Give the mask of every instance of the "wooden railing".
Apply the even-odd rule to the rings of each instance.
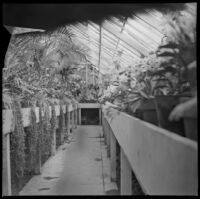
[[[139,183],[145,194],[150,195],[197,195],[198,191],[197,142],[191,140],[180,136],[156,126],[138,119],[126,114],[113,109],[111,109],[113,113],[108,115],[104,106],[102,109],[102,122],[104,134],[108,147],[110,150],[111,174],[111,180],[116,181],[116,142],[120,144],[121,169],[120,173],[121,177],[121,195],[132,195],[131,173],[134,172]]]
[[[2,180],[3,190],[3,194],[4,196],[11,195],[11,176],[10,155],[10,134],[14,131],[15,123],[15,119],[12,110],[3,110],[2,114],[3,118],[3,137],[2,135],[3,141],[3,176]],[[67,124],[65,124],[68,133],[78,126],[76,125],[80,122],[78,116],[79,109],[77,104],[75,109],[71,104],[69,105],[64,105],[63,107],[63,111],[65,115],[70,119],[67,120]],[[31,109],[29,108],[22,108],[21,112],[22,112],[23,127],[27,127],[30,125],[30,121],[29,117]],[[56,135],[53,135],[52,150],[51,155],[55,154],[56,150]],[[37,106],[35,109],[36,117],[36,121],[39,122],[39,109]],[[61,106],[57,105],[55,106],[56,116],[60,115],[60,107]],[[49,107],[50,115],[51,118],[51,107]],[[57,129],[58,127],[58,117],[57,118]],[[39,168],[41,165],[39,162]],[[44,115],[43,111],[42,114]]]

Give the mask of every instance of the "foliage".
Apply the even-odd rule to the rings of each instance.
[[[162,69],[158,72],[163,74],[170,71],[177,80],[176,87],[174,92],[175,94],[182,93],[187,86],[188,76],[188,66],[192,61],[196,60],[196,15],[195,4],[193,4],[194,7],[192,11],[190,7],[186,7],[185,11],[181,11],[174,13],[169,13],[165,18],[166,20],[164,21],[165,25],[166,35],[167,36],[166,41],[161,44],[158,49],[157,54],[161,59],[160,66]]]
[[[45,104],[44,109],[44,117],[42,118],[43,120],[43,128],[42,143],[43,141],[42,149],[42,153],[44,156],[48,156],[50,154],[51,150],[51,142],[52,144],[51,138],[52,138],[51,134],[51,130],[50,115],[49,108],[48,104]]]
[[[14,160],[11,165],[12,171],[15,171],[13,175],[14,175],[14,179],[16,179],[18,183],[17,182],[18,186],[20,186],[21,180],[24,174],[25,162],[25,138],[24,140],[25,135],[24,130],[22,116],[21,112],[21,108],[19,100],[16,96],[14,96],[13,103],[13,112],[15,120],[15,126],[14,131],[11,135],[11,159]]]
[[[96,103],[98,102],[99,94],[99,86],[91,84],[87,85],[89,86],[86,85],[83,87],[82,88],[79,100],[80,103]]]
[[[36,119],[36,115],[35,112],[34,107],[31,107],[30,118],[30,124],[29,129],[27,134],[28,138],[29,153],[30,157],[29,167],[29,171],[33,172],[35,167],[36,160],[38,149],[38,145],[39,133]]]
[[[51,111],[52,109],[51,114],[51,121],[50,119],[51,127],[51,135],[53,141],[53,134],[55,133],[56,129],[56,118],[57,120],[56,115],[55,106],[52,102],[51,107]]]
[[[40,97],[47,98],[62,98],[63,95],[70,96],[72,95],[70,91],[70,75],[74,73],[81,61],[87,62],[86,58],[87,50],[74,43],[72,40],[73,35],[67,28],[63,27],[53,32],[42,33],[35,36],[30,34],[23,35],[13,35],[10,42],[5,60],[5,66],[3,70],[3,87],[4,103],[12,91],[20,97],[23,106],[29,106],[33,103],[36,104]]]
[[[65,118],[63,109],[62,105],[64,104],[60,103],[60,109],[59,124],[59,132],[61,137],[64,137],[65,125]]]

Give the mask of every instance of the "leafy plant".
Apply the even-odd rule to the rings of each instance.
[[[24,130],[22,116],[21,112],[21,108],[19,99],[15,96],[14,95],[13,104],[13,112],[15,120],[15,127],[13,132],[11,135],[11,160],[13,160],[11,166],[12,175],[14,176],[14,180],[18,181],[17,182],[18,187],[20,187],[22,182],[23,181],[21,181],[24,174],[25,164],[25,138],[24,140],[25,135]]]
[[[177,78],[176,88],[174,94],[181,93],[185,90],[183,87],[187,87],[188,75],[188,64],[195,60],[196,60],[196,17],[195,4],[193,4],[194,9],[192,10],[188,6],[184,11],[173,13],[169,13],[166,17],[165,26],[165,30],[167,30],[166,35],[167,37],[165,42],[160,45],[158,49],[157,54],[161,59],[160,66],[162,70],[158,72],[163,74],[169,71],[171,71],[173,75]]]
[[[38,128],[36,120],[36,116],[35,111],[33,106],[31,107],[30,118],[30,124],[29,129],[27,135],[28,139],[29,153],[30,160],[29,165],[29,171],[33,173],[34,173],[35,165],[37,160],[36,159],[38,148],[38,143],[39,135]]]

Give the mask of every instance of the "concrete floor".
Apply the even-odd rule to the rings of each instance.
[[[108,192],[117,189],[116,184],[110,182],[110,163],[108,157],[107,159],[106,147],[104,144],[104,139],[102,136],[103,134],[101,126],[79,126],[72,134],[70,143],[66,143],[60,146],[55,156],[51,157],[44,165],[42,169],[42,174],[33,177],[25,186],[20,193],[20,195],[107,195]]]

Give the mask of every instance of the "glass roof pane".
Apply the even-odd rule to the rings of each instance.
[[[126,24],[124,29],[126,29],[123,31],[127,31],[127,32],[130,36],[134,37],[134,35],[144,43],[146,43],[146,47],[147,46],[151,47],[151,49],[154,49],[158,46],[154,44],[156,43],[150,39],[148,38],[150,37],[148,37],[143,34],[140,34],[142,33],[136,30],[136,29],[132,27],[128,24]]]
[[[138,21],[132,19],[128,19],[126,25],[128,24],[133,30],[133,28],[143,35],[147,37],[153,41],[154,42],[158,44],[159,44],[159,39],[157,39],[162,37],[157,35],[156,36],[155,31],[151,31],[147,26],[144,26],[144,24],[142,24]]]
[[[115,50],[117,43],[115,44],[110,42],[105,39],[103,40],[102,41],[102,45],[106,46],[107,47],[111,50]]]
[[[71,27],[80,33],[87,38],[88,36],[88,35],[85,30],[82,30],[82,28],[77,26],[71,26]]]
[[[100,26],[90,21],[89,21],[88,25],[89,23],[95,30],[99,32],[100,30]]]
[[[122,27],[119,26],[115,24],[115,23],[111,21],[105,20],[104,22],[108,23],[110,26],[115,26],[113,27],[117,30],[115,31],[121,32]]]
[[[103,34],[102,33],[102,38],[103,42],[104,40],[108,40],[106,41],[112,44],[115,45],[116,45],[118,40],[112,40],[112,39],[108,37]]]
[[[117,26],[122,29],[123,25],[123,23],[119,18],[113,17],[111,18],[111,22],[115,24]]]
[[[145,9],[145,11],[151,15],[156,18],[156,20],[161,22],[162,20],[163,14],[159,11],[153,8],[151,9]]]
[[[122,41],[120,41],[120,45],[118,45],[122,47],[122,50],[124,47],[124,50],[127,50],[131,52],[134,57],[137,57],[135,56],[140,57],[140,55],[137,51],[133,49],[128,45],[124,42]]]
[[[133,22],[137,22],[136,23],[141,25],[139,26],[143,25],[141,26],[146,27],[147,32],[151,34],[155,35],[159,37],[162,37],[163,35],[158,29],[158,27],[155,27],[152,25],[147,21],[140,16],[142,15],[137,16],[139,15],[134,15],[134,19]]]
[[[113,51],[111,51],[106,47],[102,45],[102,50],[103,50],[110,56],[114,55],[113,54]]]
[[[117,30],[115,25],[112,25],[112,23],[104,22],[103,24],[103,28],[104,28],[116,37],[121,40],[125,42],[137,51],[138,51],[139,54],[143,54],[144,55],[149,53],[147,49],[145,47],[138,43],[138,41],[134,40],[134,39],[127,35],[125,35],[118,30]]]
[[[104,35],[110,39],[114,42],[117,42],[118,41],[118,37],[117,39],[113,34],[110,33],[102,27],[102,34]]]
[[[134,40],[133,41],[138,43],[138,44],[141,48],[145,48],[147,51],[151,51],[153,49],[151,48],[150,47],[150,46],[140,38],[137,38],[139,37],[135,34],[134,33],[133,31],[132,33],[128,30],[124,30],[123,33],[124,36],[128,38],[130,38],[130,40]]]

